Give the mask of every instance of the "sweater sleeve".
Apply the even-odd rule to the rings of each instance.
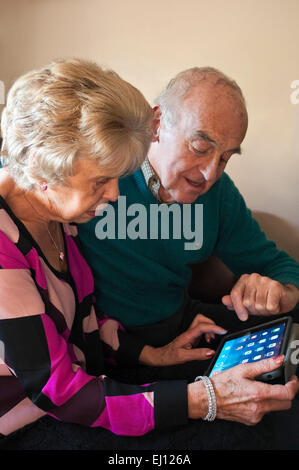
[[[243,198],[229,177],[226,174],[221,188],[220,201],[220,224],[217,244],[215,251],[216,255],[238,276],[244,274],[259,273],[260,275],[267,276],[284,284],[289,283],[293,284],[299,288],[299,266],[294,259],[289,256],[285,251],[278,249],[273,241],[267,239],[265,235],[247,207]]]
[[[99,311],[96,312],[98,321],[100,336],[104,346],[105,356],[105,360],[114,364],[116,363],[120,365],[129,366],[133,366],[138,364],[141,351],[146,344],[141,338],[127,332],[123,326],[118,320],[114,319]]]
[[[57,419],[92,427],[99,426],[107,429],[116,434],[134,436],[142,435],[157,427],[182,424],[187,422],[187,385],[186,381],[163,382],[141,385],[130,385],[119,383],[103,375],[95,376],[89,374],[73,360],[71,345],[65,335],[59,332],[54,321],[45,311],[45,306],[23,255],[18,256],[18,251],[15,246],[13,258],[0,251],[0,339],[4,346],[4,361],[11,371],[18,379],[28,398],[38,407]]]

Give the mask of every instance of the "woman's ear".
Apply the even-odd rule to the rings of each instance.
[[[160,125],[161,113],[162,115],[161,110],[159,105],[156,105],[153,109],[154,113],[153,126],[153,142],[159,142]]]

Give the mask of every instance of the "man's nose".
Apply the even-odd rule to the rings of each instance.
[[[210,182],[215,180],[217,176],[218,166],[218,160],[220,160],[216,157],[213,158],[208,161],[207,161],[205,166],[200,170],[202,174],[207,182]]]
[[[107,182],[105,186],[105,191],[103,197],[112,202],[117,200],[119,195],[118,179],[117,178],[113,178]]]

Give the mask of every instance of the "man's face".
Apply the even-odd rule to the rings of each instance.
[[[169,128],[163,124],[163,115],[160,124],[159,141],[154,144],[154,158],[151,159],[151,151],[149,158],[161,181],[162,187],[162,195],[165,201],[175,201],[181,203],[192,203],[201,195],[207,192],[220,177],[225,169],[227,163],[233,154],[240,153],[240,146],[245,136],[247,128],[247,113],[240,97],[237,92],[224,85],[213,85],[206,83],[192,89],[182,102],[175,117],[175,123]]]

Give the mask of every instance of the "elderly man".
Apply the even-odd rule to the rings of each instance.
[[[267,239],[247,208],[242,197],[224,170],[230,159],[241,153],[241,145],[247,130],[247,112],[242,92],[236,83],[217,70],[210,68],[194,68],[181,73],[172,80],[161,94],[155,107],[154,136],[147,158],[139,171],[120,181],[120,201],[107,208],[100,217],[80,228],[80,235],[86,256],[94,272],[97,297],[97,307],[104,315],[101,335],[117,362],[131,367],[117,370],[118,377],[124,380],[139,381],[160,378],[186,378],[203,371],[214,353],[215,333],[224,333],[219,329],[213,333],[207,328],[215,322],[226,330],[235,330],[292,311],[299,301],[299,265]],[[207,305],[189,298],[187,291],[191,276],[190,263],[201,263],[212,254],[216,254],[232,271],[238,279],[232,290],[222,298],[223,305]],[[167,215],[172,223],[167,234],[161,229]],[[160,208],[162,217],[154,218],[154,208]],[[114,212],[115,220],[106,218]],[[195,243],[189,243],[193,232]],[[139,218],[133,218],[139,210]],[[276,408],[269,405],[267,411]],[[265,361],[261,367],[268,367]]]

